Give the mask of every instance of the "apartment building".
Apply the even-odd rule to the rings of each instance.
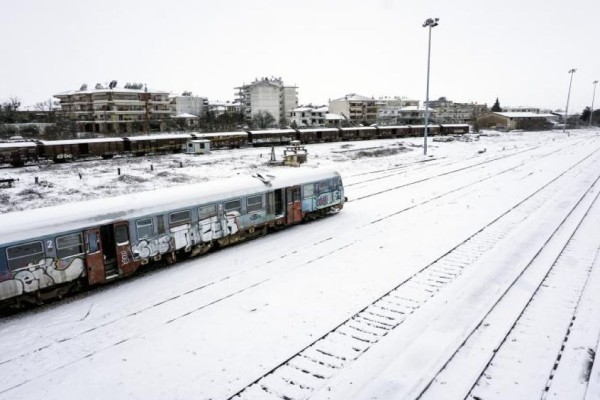
[[[85,83],[80,89],[60,93],[53,96],[60,100],[61,113],[76,122],[79,132],[91,132],[113,134],[129,133],[153,130],[164,130],[166,126],[166,121],[170,119],[172,111],[170,107],[169,93],[164,91],[152,90],[135,85],[130,85],[126,88],[116,88],[117,81],[112,81],[108,87],[98,84],[92,89],[88,89]]]
[[[189,114],[197,117],[201,117],[207,114],[209,107],[208,97],[193,96],[188,91],[181,95],[177,94],[170,94],[169,99],[173,117],[184,114]]]
[[[329,112],[340,115],[351,122],[356,124],[365,123],[371,124],[376,122],[378,106],[378,100],[353,93],[346,95],[343,97],[329,101]]]
[[[399,125],[420,124],[424,124],[424,110],[421,110],[418,100],[409,99],[405,97],[380,97],[377,101],[377,124],[384,125]]]
[[[432,121],[436,123],[453,124],[457,124],[474,123],[473,118],[487,112],[487,104],[469,103],[456,103],[444,97],[441,97],[437,100],[429,100],[429,108],[436,110],[432,115]]]
[[[320,106],[316,107],[312,106],[306,106],[293,109],[289,115],[289,120],[290,124],[294,124],[299,127],[314,126],[322,126],[326,125],[326,119],[328,112],[328,106]]]
[[[293,109],[298,107],[297,86],[285,86],[281,78],[273,78],[264,77],[255,79],[255,81],[249,84],[244,84],[240,87],[236,87],[236,102],[240,103],[245,119],[249,121],[260,112],[269,112],[275,119],[275,125],[288,125],[288,117]]]

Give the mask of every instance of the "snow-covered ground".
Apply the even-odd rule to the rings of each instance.
[[[308,145],[310,166],[333,165],[341,172],[349,201],[339,214],[292,228],[3,319],[0,324],[0,399],[62,398],[139,399],[313,398],[317,399],[600,398],[600,367],[594,362],[600,336],[600,269],[598,228],[600,221],[600,136],[597,130],[579,130],[567,135],[556,131],[483,136],[473,141],[429,142],[430,157],[422,156],[422,138]],[[266,170],[270,148],[215,152],[200,156],[175,155],[147,158],[130,158],[0,170],[0,177],[20,178],[15,188],[0,189],[1,213]]]

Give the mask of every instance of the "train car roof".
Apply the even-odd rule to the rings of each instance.
[[[194,133],[195,136],[203,138],[214,137],[235,136],[242,136],[247,137],[247,132],[243,131],[238,131],[234,132],[221,132],[201,133]]]
[[[0,143],[0,149],[7,148],[14,148],[31,147],[35,147],[37,143],[31,142],[14,142],[12,143]]]
[[[322,131],[320,132],[338,131],[338,128],[303,128],[298,130],[301,132],[317,132]]]
[[[270,130],[254,130],[248,131],[254,135],[264,135],[279,134],[292,133],[296,133],[296,130],[292,129],[274,129]]]
[[[80,230],[89,227],[104,225],[119,221],[188,208],[234,198],[243,197],[251,194],[339,176],[338,172],[332,168],[313,168],[307,166],[293,169],[274,168],[261,175],[270,182],[266,184],[257,177],[246,176],[189,185],[179,186],[118,196],[64,204],[50,207],[21,211],[0,215],[0,246],[24,240]]]
[[[186,133],[184,134],[160,134],[152,135],[136,136],[132,136],[124,137],[125,140],[134,141],[154,140],[165,139],[190,139],[192,138],[191,134]]]
[[[46,146],[50,145],[70,145],[75,144],[92,143],[115,142],[122,142],[122,138],[118,137],[114,137],[110,138],[97,138],[83,139],[61,140],[50,140],[52,141],[44,140],[39,140],[39,142]]]
[[[357,129],[366,130],[376,130],[376,128],[374,127],[368,126],[362,126],[358,127],[344,127],[339,129],[346,131],[344,130],[353,130]]]

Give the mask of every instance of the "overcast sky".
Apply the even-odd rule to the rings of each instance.
[[[445,96],[453,101],[487,103],[490,107],[498,96],[503,106],[533,106],[564,110],[569,84],[568,69],[575,68],[569,110],[578,111],[591,104],[594,80],[600,79],[600,0],[594,0],[478,0],[301,0],[240,0],[218,1],[184,0],[157,1],[153,0],[0,0],[0,101],[16,95],[25,107],[50,98],[53,94],[115,79],[121,87],[127,82],[145,82],[150,88],[176,92],[187,90],[213,100],[234,100],[234,88],[262,76],[282,77],[285,84],[297,85],[300,103],[326,104],[330,100],[351,92],[369,96],[400,96],[425,100],[428,29],[421,26],[427,17],[440,17],[440,25],[433,29],[430,93],[432,99]],[[600,108],[600,98],[594,107]]]

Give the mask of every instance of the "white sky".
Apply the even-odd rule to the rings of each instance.
[[[75,0],[0,0],[0,101],[16,95],[26,107],[60,92],[115,79],[121,87],[127,82],[143,82],[152,88],[177,92],[188,90],[212,100],[233,100],[235,87],[263,76],[281,76],[286,84],[297,85],[300,103],[326,104],[328,100],[353,92],[369,96],[404,96],[421,100],[425,97],[427,46],[427,29],[421,26],[427,17],[440,17],[440,25],[433,30],[430,98],[445,96],[454,101],[486,103],[491,106],[497,96],[503,106],[533,106],[564,109],[569,85],[568,69],[576,67],[569,110],[578,111],[591,104],[594,80],[600,79],[600,31],[595,22],[600,14],[600,0],[507,0],[503,1],[437,0],[403,2],[396,0],[317,0],[205,1],[107,0],[94,2]],[[599,94],[594,108],[600,108]]]

